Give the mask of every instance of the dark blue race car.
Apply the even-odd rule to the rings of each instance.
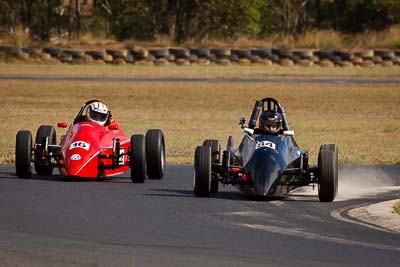
[[[318,185],[318,195],[321,202],[332,202],[337,194],[338,180],[338,147],[334,144],[324,144],[320,146],[317,165],[313,166],[308,164],[308,151],[299,148],[294,138],[294,132],[290,129],[284,108],[278,101],[272,98],[265,98],[255,103],[248,125],[245,125],[246,120],[241,117],[240,124],[244,132],[244,136],[238,148],[233,147],[232,137],[228,137],[227,148],[222,151],[221,144],[218,140],[206,139],[202,146],[198,146],[195,151],[194,172],[194,192],[196,196],[207,197],[212,193],[218,192],[219,182],[225,185],[232,184],[248,196],[261,196],[265,197],[284,196],[299,187],[310,185]]]

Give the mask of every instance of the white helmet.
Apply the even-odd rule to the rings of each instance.
[[[104,103],[100,102],[92,102],[87,109],[87,113],[88,117],[89,120],[98,124],[104,126],[109,116],[108,108]]]

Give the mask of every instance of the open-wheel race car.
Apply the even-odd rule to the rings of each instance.
[[[120,128],[117,122],[112,118],[111,113],[105,104],[97,100],[90,100],[83,104],[72,124],[67,130],[67,122],[60,122],[57,126],[66,129],[66,134],[61,136],[60,144],[56,145],[56,131],[54,127],[47,125],[41,125],[37,131],[34,144],[32,140],[32,133],[27,130],[18,131],[16,138],[15,163],[17,178],[30,178],[32,174],[32,162],[37,175],[51,175],[55,167],[59,168],[59,172],[63,177],[72,178],[102,178],[122,173],[130,169],[131,179],[133,183],[143,183],[147,177],[151,179],[160,179],[164,176],[165,156],[165,144],[163,132],[158,129],[149,129],[145,135],[137,134],[127,137]]]
[[[234,148],[232,137],[228,137],[227,148],[222,151],[220,141],[211,139],[205,140],[202,146],[198,146],[195,151],[194,168],[194,192],[196,196],[207,197],[212,193],[218,192],[219,183],[226,185],[233,185],[248,196],[264,197],[285,196],[295,189],[307,185],[318,185],[318,197],[321,202],[332,202],[337,194],[338,180],[338,147],[334,144],[321,144],[318,156],[318,163],[315,167],[309,164],[308,151],[299,148],[294,138],[294,132],[290,129],[284,108],[278,101],[272,98],[265,98],[255,103],[248,125],[246,127],[244,118],[240,118],[240,124],[244,132],[244,136],[238,148]],[[259,121],[257,129],[257,121]]]

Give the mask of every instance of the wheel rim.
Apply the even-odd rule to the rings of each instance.
[[[165,155],[164,149],[161,149],[160,155],[161,157],[161,170],[164,170],[165,163],[165,159],[164,155]]]
[[[196,187],[196,172],[194,169],[193,178],[193,188],[195,192],[197,188]]]

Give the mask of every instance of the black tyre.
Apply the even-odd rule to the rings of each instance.
[[[374,51],[370,49],[364,49],[366,50],[362,50],[354,52],[354,56],[357,57],[364,59],[371,59],[374,55]]]
[[[158,129],[149,129],[146,134],[146,153],[147,171],[147,175],[149,179],[160,179],[164,176],[165,162],[165,156],[166,158],[165,149],[165,144],[164,135],[162,131]]]
[[[318,187],[318,196],[321,202],[332,202],[336,196],[338,185],[338,147],[334,144],[324,144],[326,145],[321,145],[318,157],[319,182]]]
[[[310,59],[313,55],[313,50],[305,49],[303,50],[297,50],[293,51],[293,56],[297,56],[301,59]]]
[[[188,60],[191,62],[189,63],[194,63],[198,62],[199,59],[197,55],[191,55],[193,54],[189,55]]]
[[[352,52],[342,51],[335,51],[334,55],[337,56],[338,56],[342,59],[340,60],[347,61],[351,61],[353,59],[354,55]]]
[[[51,175],[53,172],[54,167],[49,165],[51,164],[50,160],[46,158],[47,159],[43,159],[39,156],[42,154],[43,149],[46,149],[47,145],[55,145],[56,143],[56,131],[54,127],[47,125],[42,125],[38,128],[37,132],[35,142],[36,145],[40,145],[40,149],[37,149],[35,156],[34,168],[37,174],[42,175]],[[47,154],[47,151],[45,151],[45,154]]]
[[[395,56],[395,52],[391,50],[383,49],[378,49],[374,50],[374,52],[375,57],[376,56],[380,56],[383,60],[390,60],[394,58]]]
[[[211,182],[211,151],[210,147],[206,146],[198,146],[195,151],[194,172],[194,192],[195,196],[200,197],[209,197]]]
[[[16,138],[15,162],[16,174],[18,178],[30,178],[32,174],[31,162],[32,152],[32,135],[30,131],[22,130],[17,133]]]
[[[153,61],[154,65],[159,66],[165,66],[169,65],[169,61],[167,59],[163,58],[158,58]]]
[[[35,57],[41,56],[42,52],[42,49],[37,47],[26,47],[28,48],[23,48],[22,50],[27,53],[31,55],[32,56],[37,56]]]
[[[57,58],[62,54],[62,50],[57,48],[45,48],[44,47],[43,52],[51,55],[51,57]]]
[[[128,50],[124,49],[107,49],[106,52],[108,54],[112,56],[114,57],[112,58],[125,58],[128,54]]]
[[[24,50],[20,47],[12,47],[6,50],[8,50],[7,52],[13,56],[17,57],[22,55],[23,51]]]
[[[104,58],[107,54],[105,50],[90,50],[85,52],[86,54],[91,56],[92,57],[96,60],[100,59],[104,59]]]
[[[169,51],[170,54],[175,56],[177,58],[182,58],[187,59],[189,57],[190,53],[188,49],[182,48],[170,48]]]
[[[231,55],[237,55],[240,59],[243,58],[250,58],[251,54],[251,50],[239,49],[231,49]]]
[[[211,148],[211,160],[213,164],[217,164],[221,163],[221,145],[220,141],[216,140],[208,139],[203,142],[203,146],[207,146]],[[211,180],[210,192],[212,193],[216,193],[218,192],[219,184],[218,178],[216,175],[212,175]]]
[[[144,183],[146,176],[146,154],[145,139],[144,135],[132,135],[130,141],[131,141],[130,160],[131,175],[131,179],[133,183]]]
[[[85,55],[85,51],[81,50],[63,50],[63,53],[69,55],[70,55],[75,59],[83,59],[84,55]]]
[[[208,58],[210,56],[210,52],[208,48],[193,48],[191,49],[190,50],[190,54],[196,55],[199,58]]]
[[[231,61],[228,59],[217,59],[216,62],[218,65],[225,66],[231,65]]]
[[[258,63],[262,60],[261,59],[260,57],[256,55],[253,55],[249,57],[249,60],[253,63]]]
[[[229,49],[211,49],[210,52],[212,54],[216,56],[216,57],[221,59],[222,58],[226,58],[230,56],[231,54],[231,50]]]
[[[332,51],[321,50],[317,50],[316,52],[315,50],[313,54],[319,58],[320,59],[332,59],[334,55],[334,52]]]
[[[150,49],[149,52],[151,54],[157,59],[162,58],[167,58],[169,55],[169,51],[166,47],[165,49],[161,48],[159,49]]]
[[[279,50],[278,54],[280,58],[290,58],[288,59],[292,58],[293,54],[293,51],[289,49],[279,49]]]
[[[230,61],[235,63],[239,62],[240,59],[239,59],[238,55],[234,54],[232,54],[229,58]]]
[[[133,49],[135,50],[131,50],[131,54],[134,56],[135,60],[142,60],[147,59],[149,54],[147,49]]]
[[[272,53],[270,48],[254,48],[256,49],[251,49],[251,55],[256,55],[260,57],[261,58],[267,58],[269,59],[271,57]]]

